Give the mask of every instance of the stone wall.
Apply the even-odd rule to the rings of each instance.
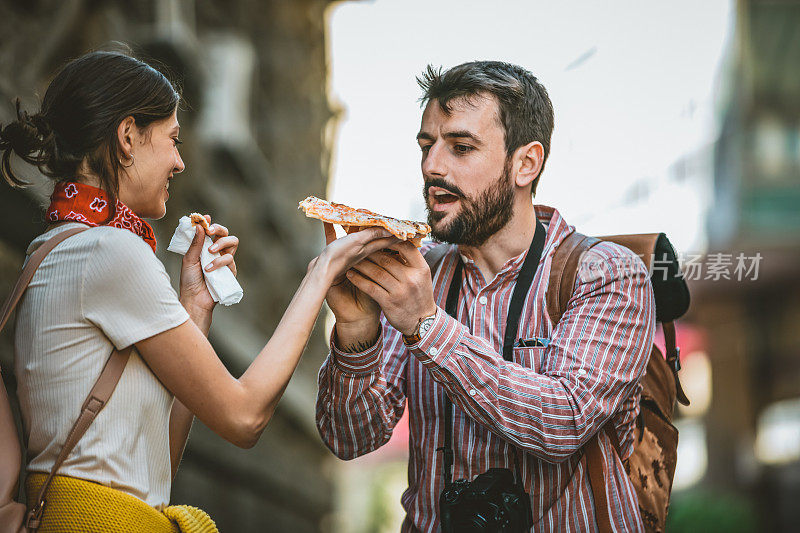
[[[182,154],[188,169],[173,182],[167,216],[154,224],[159,241],[159,256],[176,282],[180,259],[164,250],[179,216],[192,211],[208,212],[243,240],[237,259],[245,297],[238,306],[217,309],[210,339],[226,365],[236,376],[244,370],[269,337],[305,271],[306,264],[322,246],[321,227],[295,210],[296,202],[308,195],[325,196],[331,144],[326,138],[335,120],[327,99],[327,64],[325,38],[327,0],[281,0],[94,2],[75,0],[31,0],[0,3],[0,124],[12,117],[14,97],[20,97],[25,107],[35,110],[52,74],[64,62],[94,48],[120,48],[113,41],[128,43],[141,58],[156,60],[183,85],[184,103],[179,116],[182,126]],[[320,320],[300,367],[259,444],[253,450],[238,450],[196,421],[173,491],[173,502],[202,506],[216,519],[222,531],[327,531],[332,500],[332,485],[323,465],[329,457],[314,429],[315,378],[326,348]],[[21,191],[3,185],[0,202],[0,294],[7,295],[21,263],[26,245],[44,227],[41,207],[49,193],[48,185],[35,171],[24,169],[37,186]],[[12,327],[0,337],[0,363],[10,371]],[[7,386],[13,393],[14,377],[4,371]]]

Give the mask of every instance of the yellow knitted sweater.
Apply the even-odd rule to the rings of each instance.
[[[99,484],[67,476],[55,476],[47,492],[46,501],[39,533],[91,532],[100,533],[219,533],[215,523],[204,511],[194,507],[183,505],[170,506],[160,512],[136,497]],[[28,502],[35,501],[39,489],[46,479],[45,474],[33,473],[27,476],[26,487]]]

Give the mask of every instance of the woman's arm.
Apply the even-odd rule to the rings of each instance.
[[[193,243],[183,258],[180,281],[180,301],[192,320],[206,337],[208,336],[215,304],[206,286],[200,261],[200,255],[204,240],[204,232],[198,227]],[[172,478],[176,475],[194,419],[194,414],[179,400],[175,397],[170,414],[169,425],[169,441]],[[227,228],[218,224],[212,224],[207,233],[215,239],[214,251],[219,251],[221,255],[211,266],[209,270],[214,270],[227,265],[236,274],[236,267],[233,257],[238,247],[239,242],[237,238],[229,235]],[[211,222],[210,216],[206,215],[207,221]]]
[[[169,441],[172,479],[176,475],[185,447],[194,418],[194,414],[187,408],[176,398],[175,399],[170,413],[169,426]]]
[[[219,359],[203,333],[193,320],[137,343],[137,349],[155,374],[177,399],[214,431],[226,439],[241,447],[253,447],[271,416],[298,363],[326,294],[333,280],[344,273],[351,266],[373,252],[387,247],[397,241],[381,228],[371,228],[347,236],[332,243],[309,266],[308,271],[273,335],[244,374],[238,379],[232,377]]]
[[[179,399],[175,398],[169,420],[169,441],[172,479],[176,475],[195,416]],[[190,300],[183,300],[182,304],[189,314],[192,321],[196,324],[203,334],[207,337],[211,322],[211,311],[195,308]]]

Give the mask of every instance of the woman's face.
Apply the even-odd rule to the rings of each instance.
[[[176,110],[170,117],[153,123],[146,128],[140,129],[134,126],[130,133],[130,152],[132,159],[122,160],[122,165],[129,165],[122,168],[119,185],[119,199],[141,218],[160,219],[166,214],[166,202],[169,197],[169,183],[176,173],[182,172],[185,167],[178,150],[179,141],[178,136],[180,129]]]

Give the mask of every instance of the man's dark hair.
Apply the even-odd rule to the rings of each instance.
[[[554,121],[553,107],[546,90],[533,74],[520,66],[498,61],[474,61],[455,66],[443,72],[440,66],[437,70],[431,64],[417,80],[424,93],[421,99],[423,105],[433,100],[437,101],[442,111],[448,114],[451,112],[450,102],[457,99],[470,99],[485,93],[493,95],[498,101],[500,123],[504,129],[507,156],[511,156],[516,149],[533,141],[539,141],[544,149],[544,160],[539,174],[533,182],[531,192],[535,192],[549,153]]]

